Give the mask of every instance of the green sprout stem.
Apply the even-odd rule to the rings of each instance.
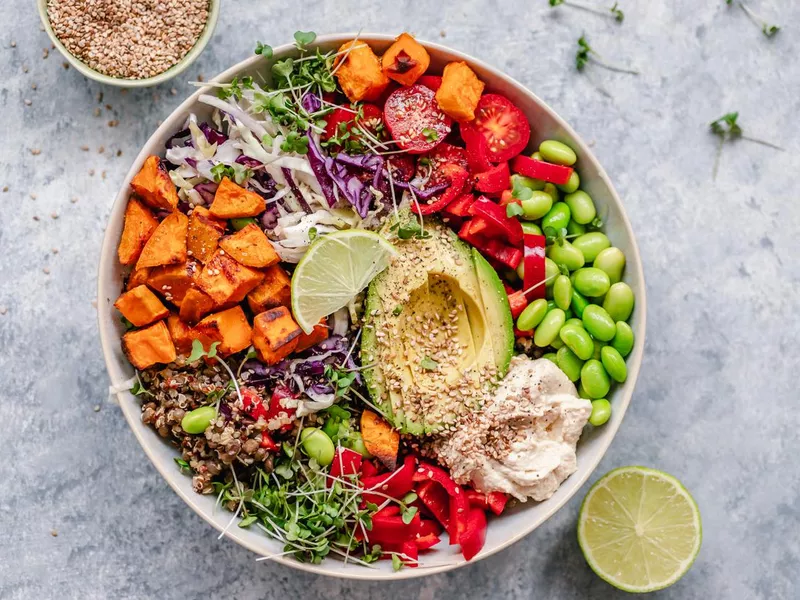
[[[624,21],[624,12],[618,7],[618,3],[615,2],[613,6],[609,9],[601,9],[585,3],[574,0],[549,0],[550,6],[555,7],[561,5],[569,6],[581,10],[592,13],[599,16],[612,18],[619,22]]]
[[[770,39],[780,31],[780,27],[769,23],[758,15],[743,2],[739,1],[738,4],[746,14],[751,21],[761,28],[762,33]]]
[[[576,54],[576,66],[578,70],[583,70],[586,64],[591,61],[601,67],[611,71],[635,75],[640,75],[639,71],[615,65],[609,63],[596,51],[589,44],[585,36],[581,36],[578,41],[579,48]]]
[[[709,124],[711,132],[719,137],[712,174],[714,180],[717,175],[722,151],[725,143],[733,140],[740,139],[772,148],[779,151],[785,151],[785,149],[773,143],[757,138],[745,135],[741,127],[738,123],[739,112],[732,112],[726,114]]]

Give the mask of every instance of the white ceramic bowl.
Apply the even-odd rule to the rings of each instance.
[[[566,503],[589,477],[605,453],[619,428],[632,395],[641,364],[645,338],[646,299],[644,278],[639,251],[621,201],[604,171],[588,147],[556,113],[531,92],[505,74],[471,57],[434,43],[423,42],[431,55],[431,67],[435,72],[451,61],[467,61],[490,90],[504,94],[523,110],[532,125],[532,143],[547,139],[560,139],[578,152],[582,187],[593,197],[601,214],[607,214],[607,233],[614,245],[622,249],[627,257],[625,280],[636,293],[636,306],[630,322],[636,337],[634,349],[627,359],[628,378],[625,384],[616,387],[610,397],[614,409],[610,421],[602,427],[586,429],[578,446],[578,469],[548,501],[517,506],[499,517],[490,519],[485,547],[473,562],[502,550],[534,530]],[[120,337],[124,331],[112,304],[122,291],[123,271],[117,260],[116,250],[123,224],[123,215],[129,192],[129,182],[149,154],[163,154],[165,142],[180,128],[190,112],[197,112],[201,119],[211,110],[197,101],[199,94],[210,93],[210,88],[202,88],[186,100],[170,115],[150,138],[134,162],[115,201],[108,225],[100,259],[98,282],[98,308],[101,342],[111,382],[117,384],[131,377],[134,371],[120,349]],[[190,478],[180,473],[173,460],[178,453],[152,429],[141,422],[140,402],[128,392],[120,392],[118,397],[124,415],[146,454],[167,482],[196,513],[221,532],[232,516],[222,509],[214,511],[214,497],[198,495],[192,490]],[[389,561],[381,561],[372,569],[329,558],[319,565],[301,563],[286,557],[273,559],[291,567],[315,573],[354,579],[405,579],[446,571],[467,564],[453,547],[444,542],[442,548],[425,555],[424,562],[433,566],[393,572]],[[281,546],[257,529],[242,529],[233,525],[225,535],[259,555],[281,553]],[[254,56],[225,71],[214,80],[226,83],[235,76],[252,75],[268,66],[266,59]],[[393,41],[393,35],[361,34],[361,38],[380,53]],[[324,50],[336,48],[355,34],[337,34],[318,37],[317,44]],[[292,44],[276,48],[273,61],[295,53]]]

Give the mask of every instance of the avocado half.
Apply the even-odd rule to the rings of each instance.
[[[401,432],[419,435],[434,432],[463,412],[476,408],[486,391],[487,380],[493,384],[507,372],[514,345],[513,322],[506,293],[496,271],[476,250],[472,249],[439,221],[431,218],[425,220],[426,236],[398,241],[395,246],[399,254],[392,264],[371,282],[366,298],[364,327],[362,331],[361,358],[366,383],[373,402]],[[407,212],[399,217],[401,223],[414,219]]]

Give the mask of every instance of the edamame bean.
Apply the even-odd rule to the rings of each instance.
[[[573,284],[578,291],[585,296],[594,297],[601,296],[609,290],[610,286],[610,280],[608,275],[603,271],[597,268],[591,267],[579,269],[575,272],[575,276]]]
[[[548,308],[548,312],[558,307],[556,305],[554,301],[554,300],[551,299],[547,301]]]
[[[352,450],[358,452],[365,458],[369,459],[373,456],[367,449],[363,441],[361,434],[357,432],[352,432],[349,436],[347,440],[346,446]]]
[[[599,399],[605,397],[610,389],[610,381],[609,377],[600,361],[595,359],[586,360],[581,370],[581,383],[588,395],[593,399]]]
[[[583,313],[586,307],[590,304],[588,300],[581,294],[576,290],[575,290],[573,285],[572,294],[571,308],[577,316],[577,317],[582,318]]]
[[[573,171],[567,183],[556,186],[563,192],[568,194],[573,193],[580,188],[580,178],[577,171]]]
[[[616,329],[615,322],[606,310],[602,307],[591,304],[584,309],[582,316],[582,322],[585,329],[596,339],[604,342],[608,342],[612,340],[616,333]]]
[[[543,235],[541,228],[536,224],[524,221],[520,221],[522,228],[524,234]]]
[[[587,193],[581,190],[578,190],[567,195],[564,201],[569,206],[573,220],[580,224],[586,224],[591,223],[596,216],[596,209],[592,199]]]
[[[553,200],[549,193],[542,191],[533,191],[530,198],[521,201],[521,206],[523,211],[522,218],[533,221],[540,219],[549,213],[553,205]]]
[[[541,226],[544,231],[548,226],[558,230],[559,230],[567,226],[571,217],[571,208],[564,202],[558,202],[553,204],[551,209],[543,216]]]
[[[251,223],[255,223],[255,218],[251,217],[244,217],[242,218],[236,218],[230,219],[231,226],[234,230],[238,231],[242,229]]]
[[[565,312],[565,316],[566,320],[571,320],[569,319],[575,318],[571,309],[567,309]]]
[[[580,398],[587,399],[591,400],[582,383],[583,382],[580,382],[577,387],[578,387],[578,395]]]
[[[537,299],[530,303],[522,312],[519,316],[517,322],[517,329],[521,331],[529,331],[538,326],[547,313],[548,309],[548,302],[544,299]]]
[[[564,143],[554,140],[546,140],[541,143],[539,147],[539,152],[545,161],[556,164],[568,166],[572,166],[577,160],[577,156],[573,149]]]
[[[610,345],[618,351],[622,357],[627,357],[631,351],[634,345],[634,334],[632,328],[625,321],[618,321],[616,324],[616,332],[615,336],[612,340]]]
[[[553,294],[556,305],[560,308],[565,311],[569,309],[572,297],[572,285],[568,276],[564,275],[559,275],[555,280],[553,288]]]
[[[596,339],[593,339],[593,344],[594,346],[593,351],[592,358],[596,360],[601,360],[601,354],[602,348],[606,346],[606,344]]]
[[[567,226],[567,234],[571,236],[580,236],[586,233],[586,228],[584,225],[576,223],[575,221],[571,219]]]
[[[556,353],[554,353],[550,352],[550,353],[543,354],[541,358],[549,360],[555,364],[558,365],[557,360]]]
[[[606,235],[600,232],[590,232],[576,238],[572,241],[573,245],[579,249],[583,253],[586,262],[593,262],[601,251],[611,246],[610,241]]]
[[[199,434],[203,433],[217,416],[216,409],[212,406],[202,406],[185,414],[181,421],[181,426],[184,431],[190,434]]]
[[[557,350],[564,346],[564,344],[560,337],[556,337],[551,343],[550,346],[555,349]]]
[[[562,327],[559,333],[559,337],[572,352],[582,360],[587,360],[592,357],[594,350],[594,345],[591,337],[582,326],[572,325],[568,327]]]
[[[540,152],[539,151],[535,151],[531,156],[534,160],[542,161],[544,160]]]
[[[574,318],[574,317],[565,321],[565,326],[570,326],[572,325],[577,326],[583,328],[583,324],[581,319],[579,318]]]
[[[623,282],[617,282],[610,286],[603,302],[603,307],[613,319],[615,321],[627,321],[631,314],[634,307],[634,294],[630,286]]]
[[[565,345],[557,351],[557,364],[559,367],[567,376],[571,381],[575,382],[579,380],[581,369],[583,365],[583,361],[579,358]]]
[[[512,174],[511,177],[511,182],[512,188],[516,187],[523,186],[533,191],[543,190],[546,182],[536,179],[516,174]]]
[[[564,265],[568,270],[573,271],[581,268],[586,263],[582,253],[568,241],[564,240],[563,244],[557,242],[547,247],[546,253],[549,258],[557,265]],[[556,265],[557,272],[558,268]]]
[[[538,326],[534,334],[534,344],[538,347],[547,347],[558,335],[565,322],[565,315],[564,311],[558,308],[554,308],[547,313]]]
[[[559,201],[560,197],[560,194],[557,188],[554,184],[547,182],[542,190],[550,195],[554,203]]]
[[[305,427],[300,434],[300,441],[303,449],[308,456],[316,460],[322,466],[328,466],[333,460],[335,449],[333,443],[330,438],[321,429],[314,427]]]
[[[545,261],[545,277],[547,281],[546,287],[551,287],[554,283],[555,276],[559,274],[560,270],[556,262],[546,256]]]
[[[625,361],[619,352],[613,346],[604,346],[601,351],[601,360],[604,367],[611,378],[618,383],[624,383],[627,377],[627,369]]]
[[[592,401],[592,411],[588,421],[594,426],[600,426],[606,423],[609,419],[611,415],[611,406],[607,399],[601,398]]]
[[[614,247],[603,249],[595,258],[593,266],[602,270],[608,274],[612,284],[619,282],[621,280],[626,261],[624,253],[618,248]]]

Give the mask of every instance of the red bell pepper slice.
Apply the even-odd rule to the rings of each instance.
[[[504,162],[486,171],[478,173],[474,175],[474,185],[477,190],[481,192],[495,194],[502,192],[509,187],[509,183],[510,173],[508,163]]]
[[[330,478],[340,478],[343,476],[351,476],[359,473],[361,469],[363,459],[361,454],[348,448],[341,447],[337,447],[330,470]],[[328,488],[332,484],[333,479],[328,479]]]
[[[508,295],[508,298],[512,316],[515,320],[519,316],[528,304],[528,301],[522,291],[517,291]]]
[[[362,476],[367,477],[378,475],[379,471],[372,461],[366,460],[361,463],[361,472]]]
[[[488,502],[487,495],[484,494],[472,489],[468,489],[465,493],[466,493],[470,506],[474,508],[480,508],[484,510],[488,510]]]
[[[441,533],[443,529],[439,522],[437,520],[422,518],[419,534],[421,536],[433,535],[437,536]]]
[[[278,452],[280,449],[280,445],[272,439],[271,435],[266,431],[262,431],[261,438],[260,447],[264,448],[270,452]]]
[[[495,239],[491,239],[483,247],[479,247],[482,252],[496,261],[514,270],[519,265],[523,258],[523,251],[503,243]]]
[[[428,510],[446,530],[449,526],[449,496],[443,487],[434,481],[425,481],[416,488],[416,492],[420,500]]]
[[[508,495],[504,493],[495,491],[488,494],[487,499],[488,507],[494,514],[499,515],[502,513],[508,501]]]
[[[438,198],[433,200],[428,203],[423,203],[413,202],[412,209],[420,215],[428,215],[442,210],[463,193],[464,188],[469,176],[465,169],[452,163],[449,163],[441,166],[440,171],[444,177],[450,181],[450,185]]]
[[[460,197],[448,205],[444,210],[446,214],[456,217],[465,217],[469,216],[469,208],[474,201],[474,197],[470,194],[465,194]]]
[[[415,514],[411,521],[407,524],[403,522],[402,517],[398,514],[384,514],[376,513],[372,518],[372,529],[368,530],[367,534],[370,544],[380,543],[382,546],[386,543],[391,544],[398,544],[403,542],[415,540],[419,531],[421,524],[421,519],[419,514]]]
[[[514,333],[516,338],[532,338],[534,334],[534,330],[522,331],[518,329],[515,326]]]
[[[286,398],[296,398],[297,394],[293,393],[287,386],[279,385],[274,389],[270,399],[269,408],[266,415],[267,422],[278,417],[281,413],[285,413],[288,418],[293,418],[296,412],[296,407],[287,408],[282,405],[281,401]],[[292,422],[284,424],[280,427],[280,431],[289,431],[293,426]]]
[[[520,155],[512,160],[511,169],[516,173],[529,177],[560,185],[566,184],[572,175],[573,169],[567,166],[553,164],[531,158],[523,155]]]
[[[458,543],[461,532],[465,530],[469,506],[466,495],[461,487],[453,481],[447,473],[438,467],[425,463],[421,463],[414,473],[414,481],[421,481],[431,480],[442,486],[449,497],[449,516],[448,531],[451,543]]]
[[[483,547],[486,539],[487,523],[485,512],[479,508],[472,508],[465,520],[465,527],[458,539],[464,558],[468,561],[478,554]]]
[[[262,417],[267,421],[267,411],[262,402],[260,397],[256,391],[248,387],[242,387],[241,391],[243,403],[243,410],[251,417],[256,420]]]
[[[546,237],[541,235],[531,234],[524,234],[524,267],[523,288],[527,292],[526,296],[530,301],[537,299],[546,297],[546,285],[537,285],[544,281],[546,272],[545,261]]]
[[[400,515],[401,511],[400,507],[396,504],[391,503],[376,512],[374,516],[388,517]]]
[[[470,213],[476,216],[480,216],[486,219],[494,227],[498,228],[503,231],[509,242],[513,245],[521,245],[523,241],[523,234],[521,224],[517,219],[508,217],[505,208],[485,197],[479,197],[470,208]]]
[[[466,146],[467,160],[470,169],[472,173],[482,173],[488,171],[492,168],[492,164],[489,159],[489,152],[488,143],[484,135],[473,126],[466,124],[461,124],[460,129],[461,134]]]
[[[404,460],[403,466],[393,472],[372,476],[362,476],[362,483],[365,490],[362,496],[365,501],[380,504],[386,499],[385,495],[399,500],[411,490],[413,486],[413,477],[416,460],[414,456],[409,455]],[[369,490],[373,490],[372,494]]]
[[[431,533],[432,534],[421,535],[415,539],[415,543],[418,550],[426,550],[431,548],[435,546],[440,543],[440,539],[438,535]]]

